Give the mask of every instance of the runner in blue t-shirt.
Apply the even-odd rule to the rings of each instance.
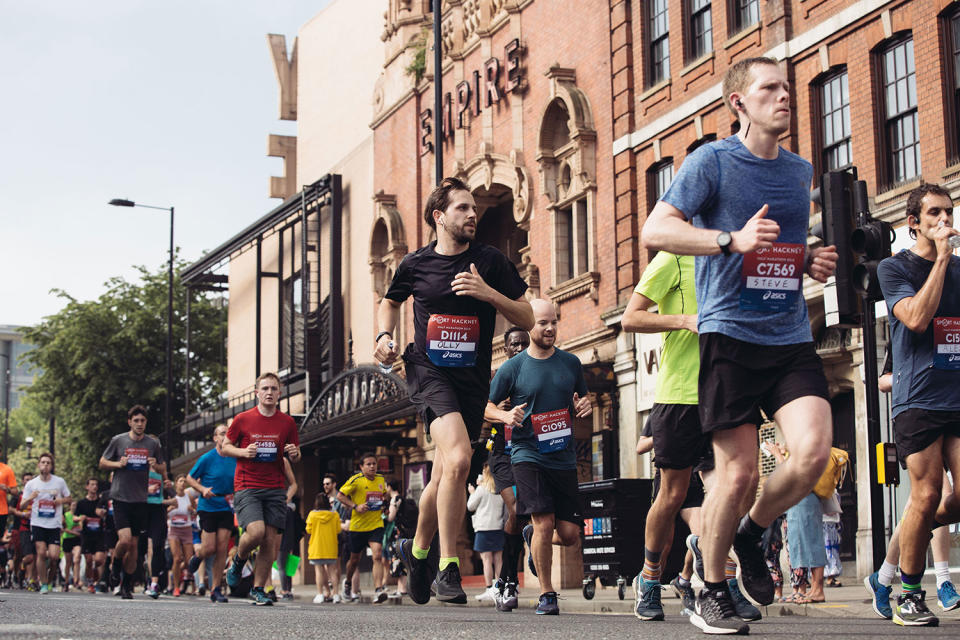
[[[201,546],[189,562],[188,569],[191,574],[195,573],[206,558],[213,556],[211,602],[224,603],[229,600],[222,594],[219,584],[224,571],[230,538],[234,531],[234,512],[232,506],[236,458],[221,455],[218,449],[228,431],[226,425],[218,425],[213,433],[214,448],[201,456],[187,475],[187,483],[200,494],[197,507],[201,529]]]
[[[553,303],[542,299],[531,301],[535,324],[530,333],[530,347],[501,365],[491,383],[490,402],[495,406],[508,397],[513,408],[509,410],[494,409],[489,403],[487,409],[499,422],[512,427],[511,458],[517,490],[517,515],[530,515],[533,524],[523,527],[523,536],[530,548],[529,569],[539,580],[542,591],[537,609],[537,614],[556,615],[559,609],[551,578],[552,539],[565,547],[577,544],[583,524],[578,489],[573,419],[591,415],[592,410],[580,361],[576,356],[555,347],[558,321]]]
[[[749,58],[732,65],[723,78],[723,101],[740,122],[738,135],[700,147],[686,158],[669,189],[655,206],[643,228],[642,239],[646,248],[696,256],[695,269],[700,357],[699,410],[703,432],[712,434],[716,463],[716,488],[707,495],[703,507],[703,533],[700,544],[704,561],[705,583],[691,621],[707,633],[746,633],[750,627],[737,618],[725,580],[724,566],[731,542],[738,557],[743,589],[761,605],[772,603],[773,585],[760,548],[760,536],[775,518],[810,492],[826,464],[831,442],[832,423],[825,376],[811,337],[802,286],[804,272],[822,283],[834,272],[837,256],[834,246],[806,250],[812,166],[777,144],[791,126],[790,87],[777,61],[767,58]],[[766,482],[762,496],[753,503],[759,477],[757,428],[761,422],[761,409],[779,424],[792,455]]]

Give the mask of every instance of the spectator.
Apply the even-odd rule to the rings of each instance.
[[[474,513],[472,520],[475,533],[474,550],[480,553],[483,565],[486,590],[475,597],[479,600],[494,600],[495,592],[493,585],[493,577],[500,572],[504,539],[503,526],[508,515],[504,501],[495,490],[495,484],[489,465],[484,463],[482,474],[477,479],[477,488],[469,484],[468,489],[470,496],[466,507]]]
[[[827,560],[824,572],[826,586],[833,587],[843,586],[838,579],[842,571],[842,563],[840,557],[841,527],[840,517],[841,513],[838,494],[836,490],[830,500],[823,500],[824,509],[823,518],[823,526],[824,542]]]
[[[306,532],[309,537],[308,554],[309,563],[314,567],[317,593],[313,600],[314,605],[326,602],[339,603],[341,599],[337,589],[339,581],[339,547],[338,538],[341,523],[339,514],[331,508],[330,500],[324,492],[316,495],[314,508],[308,515],[306,522]]]

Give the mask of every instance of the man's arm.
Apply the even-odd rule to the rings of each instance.
[[[116,461],[109,460],[105,457],[101,457],[98,465],[100,469],[107,470],[113,470],[125,468],[127,460],[125,455],[118,460]]]
[[[221,447],[220,451],[222,455],[231,457],[251,459],[256,456],[256,443],[251,442],[247,447],[243,448],[237,446],[233,443],[224,440]]]
[[[286,496],[287,502],[292,502],[294,497],[298,494],[299,488],[296,478],[293,472],[292,466],[289,460],[283,457],[283,469],[286,480],[288,484]]]
[[[716,240],[721,230],[701,229],[693,226],[679,209],[662,200],[657,202],[642,229],[641,238],[645,248],[655,250],[665,250],[678,255],[719,255],[722,251]],[[741,230],[731,232],[730,250],[735,253],[746,253],[764,247],[771,247],[781,231],[777,222],[765,218],[770,207],[765,204],[750,218]]]
[[[625,331],[643,333],[656,333],[683,329],[697,333],[697,316],[689,314],[661,314],[648,311],[656,302],[639,293],[634,292],[625,310],[621,320],[621,325]]]
[[[957,232],[949,226],[937,230],[935,236],[937,255],[932,268],[920,290],[913,297],[906,297],[896,302],[892,310],[894,315],[909,329],[916,334],[925,332],[933,318],[941,300],[945,278],[952,253],[952,249],[949,245],[949,237]]]
[[[191,475],[187,475],[186,480],[187,484],[199,493],[203,498],[208,499],[214,496],[212,489],[204,486]]]
[[[338,491],[338,495],[337,499],[345,506],[351,510],[355,510],[359,513],[361,512],[360,507],[366,505],[359,505],[353,502],[349,497],[341,491]]]
[[[399,318],[401,303],[384,296],[379,306],[377,313],[377,324],[380,332],[386,331],[390,335],[383,335],[376,344],[374,355],[375,359],[383,364],[392,364],[399,355],[399,347],[393,337]],[[393,343],[393,348],[389,347],[390,343]]]

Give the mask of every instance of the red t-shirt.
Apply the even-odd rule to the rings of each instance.
[[[254,488],[267,489],[285,489],[285,478],[283,470],[284,445],[292,443],[299,446],[299,436],[295,421],[288,415],[278,410],[273,416],[267,417],[262,415],[257,406],[237,415],[229,427],[226,436],[227,440],[244,449],[252,443],[257,443],[257,456],[251,459],[238,457],[234,482],[235,491]]]

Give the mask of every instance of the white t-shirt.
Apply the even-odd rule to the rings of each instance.
[[[51,474],[49,480],[44,482],[41,476],[35,477],[26,484],[22,493],[28,500],[34,492],[38,492],[31,505],[31,517],[30,522],[31,526],[49,529],[60,529],[62,521],[62,505],[53,503],[58,498],[63,498],[71,495],[64,480],[58,476]]]

